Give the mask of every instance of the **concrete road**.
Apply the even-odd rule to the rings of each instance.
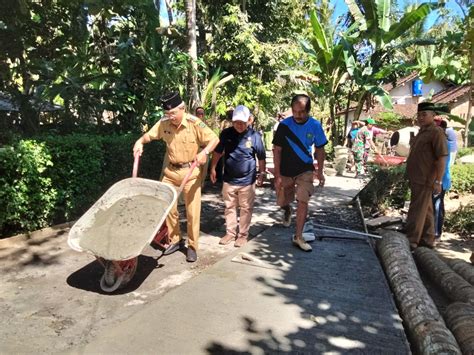
[[[66,244],[67,226],[49,229],[32,235],[0,240],[0,340],[0,353],[203,353],[242,352],[251,353],[299,351],[313,353],[381,350],[385,348],[402,353],[408,352],[403,330],[375,254],[366,242],[322,239],[314,242],[314,253],[304,253],[292,246],[289,240],[293,229],[281,228],[277,222],[281,214],[276,207],[273,192],[268,188],[259,191],[251,232],[255,238],[242,249],[217,244],[225,232],[222,201],[216,188],[207,191],[203,200],[201,249],[197,264],[188,264],[181,252],[160,259],[160,252],[148,246],[141,256],[137,275],[125,290],[113,295],[101,293],[98,282],[103,269],[90,255],[73,252]],[[328,177],[327,186],[312,198],[311,208],[347,203],[360,188],[361,181],[344,177]],[[245,264],[231,261],[242,252],[252,255],[256,261]]]

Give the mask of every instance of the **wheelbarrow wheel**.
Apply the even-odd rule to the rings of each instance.
[[[135,274],[137,269],[138,257],[137,257],[124,261],[117,262],[109,261],[105,261],[105,268],[104,273],[100,281],[100,286],[103,291],[110,293],[116,291],[117,289],[125,287]]]

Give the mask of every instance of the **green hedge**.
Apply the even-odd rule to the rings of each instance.
[[[474,193],[474,164],[454,164],[451,168],[452,186],[450,190],[459,193]]]
[[[448,213],[445,220],[445,229],[452,233],[457,233],[463,236],[470,238],[472,235],[474,228],[474,206],[472,203],[465,206],[461,206],[458,210],[452,213]]]
[[[65,136],[46,136],[28,140],[21,140],[10,146],[6,146],[0,149],[0,202],[2,206],[0,213],[0,237],[23,231],[31,231],[55,223],[59,223],[77,218],[89,208],[113,183],[131,176],[133,163],[132,148],[137,136],[131,134],[107,136],[77,134]],[[139,176],[152,179],[159,179],[165,147],[161,142],[152,142],[146,146],[140,165]]]

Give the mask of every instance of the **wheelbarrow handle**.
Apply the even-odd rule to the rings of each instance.
[[[138,152],[137,151],[134,155],[134,161],[132,173],[132,177],[137,177],[138,173],[138,169],[140,157],[140,153]]]
[[[183,180],[178,190],[178,196],[181,194],[184,189],[185,186],[193,172],[197,165],[197,160],[194,160],[189,169],[189,170]]]

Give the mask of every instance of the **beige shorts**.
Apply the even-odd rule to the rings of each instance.
[[[295,177],[291,177],[281,176],[281,186],[279,191],[277,191],[277,204],[280,206],[284,206],[288,205],[295,200],[295,194],[297,201],[308,203],[311,197],[314,192],[313,177],[313,171],[307,171]]]

